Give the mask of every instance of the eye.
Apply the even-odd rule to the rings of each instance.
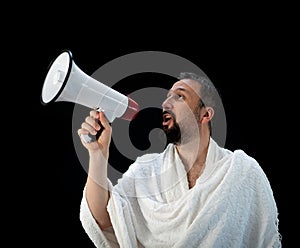
[[[177,100],[183,100],[184,98],[184,96],[180,94],[177,94],[176,96]]]
[[[175,100],[175,101],[184,100],[185,96],[184,98],[184,95],[180,94],[168,94],[167,97],[167,99],[171,99],[171,98]]]

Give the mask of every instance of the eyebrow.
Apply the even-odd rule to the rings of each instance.
[[[186,89],[182,87],[179,87],[174,90],[169,90],[169,91],[167,95],[168,97],[170,93],[173,92],[178,92],[176,91],[184,92],[189,95],[191,94],[186,90]]]

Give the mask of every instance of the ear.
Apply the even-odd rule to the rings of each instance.
[[[205,107],[205,112],[201,121],[201,124],[203,124],[207,123],[212,120],[212,119],[214,115],[214,109],[211,107]]]

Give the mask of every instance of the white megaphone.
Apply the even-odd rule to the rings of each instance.
[[[139,110],[139,105],[135,101],[128,97],[102,83],[84,73],[73,61],[72,54],[69,50],[65,50],[51,63],[42,88],[41,101],[43,105],[49,104],[51,102],[65,101],[69,102],[73,102],[96,110],[103,111],[109,122],[113,122],[114,118],[119,118],[130,121],[135,118]],[[89,136],[85,136],[85,141],[90,142],[95,139]]]

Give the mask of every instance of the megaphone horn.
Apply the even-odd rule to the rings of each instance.
[[[139,111],[139,104],[129,97],[124,95],[108,86],[89,76],[78,67],[73,60],[72,53],[68,50],[63,50],[50,65],[42,88],[41,101],[44,106],[52,102],[66,101],[82,105],[90,108],[103,111],[109,122],[113,122],[115,118],[119,118],[130,121],[134,119]]]

